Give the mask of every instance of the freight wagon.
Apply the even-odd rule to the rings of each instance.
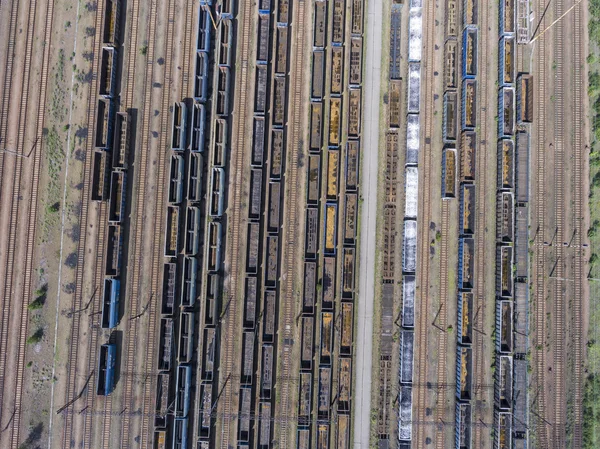
[[[359,158],[359,154],[360,142],[357,140],[348,140],[346,147],[346,191],[356,191],[358,184]]]
[[[401,56],[402,52],[401,41],[401,9],[395,5],[392,5],[391,16],[390,45],[390,52],[389,75],[390,80],[401,80]]]
[[[199,10],[198,23],[198,30],[197,51],[207,52],[206,53],[210,52],[211,44],[211,40],[212,22],[209,10],[200,6]]]
[[[462,238],[459,240],[458,255],[458,288],[462,290],[467,290],[473,288],[474,284],[473,278],[474,274],[474,247],[475,243],[473,238]]]
[[[416,284],[414,275],[404,275],[403,278],[402,310],[402,327],[407,328],[414,328],[414,314],[415,294]]]
[[[261,399],[270,399],[272,391],[273,383],[274,350],[272,345],[263,344],[262,347],[261,379],[260,389],[261,387],[260,395]]]
[[[400,337],[401,337],[400,346],[400,383],[410,385],[413,381],[413,363],[414,341],[414,333],[411,331],[402,331]]]
[[[210,199],[210,217],[221,217],[224,211],[224,194],[225,176],[225,172],[223,168],[214,167],[212,170],[211,184]]]
[[[190,394],[192,374],[192,367],[180,365],[177,368],[177,372],[175,396],[175,418],[185,418],[188,416],[190,403]]]
[[[103,344],[100,348],[100,352],[98,366],[98,372],[96,390],[97,395],[107,396],[111,394],[114,388],[114,381],[116,361],[116,355],[117,349],[116,344]]]
[[[311,97],[314,99],[322,99],[323,95],[325,75],[325,64],[326,58],[324,50],[314,50],[312,54],[312,64]]]
[[[112,278],[104,278],[104,290],[102,308],[102,314],[101,327],[104,329],[111,329],[117,326],[119,319],[120,288],[120,280]]]
[[[212,381],[214,373],[214,366],[216,351],[216,347],[217,343],[216,338],[216,329],[212,328],[204,328],[202,343],[203,341],[201,367],[201,378],[205,381]]]
[[[127,173],[117,171],[113,171],[111,175],[110,201],[109,210],[109,223],[120,223],[123,221],[125,213],[125,206],[127,187]]]
[[[209,230],[208,234],[209,238],[208,247],[208,267],[209,271],[214,272],[219,271],[221,263],[221,237],[222,239],[221,223],[215,222],[209,222]]]
[[[320,172],[320,155],[309,155],[308,168],[308,180],[307,203],[310,205],[317,205],[319,201],[320,197],[320,187],[321,183]]]
[[[118,54],[115,48],[109,47],[102,47],[101,56],[100,72],[99,95],[105,98],[113,98],[116,81],[116,69],[118,57]]]
[[[457,172],[456,151],[454,148],[446,148],[443,150],[442,163],[442,198],[452,198],[456,197],[456,176]]]
[[[458,43],[454,40],[448,40],[445,45],[444,54],[444,83],[446,89],[453,89],[458,87],[457,65],[458,63]],[[449,1],[446,5],[454,4],[457,2]]]
[[[309,370],[312,369],[312,364],[314,349],[314,317],[310,316],[302,316],[302,338],[301,361],[301,368]]]
[[[529,243],[528,234],[529,230],[528,219],[528,208],[527,204],[516,206],[516,216],[515,249],[515,276],[518,278],[528,278],[529,258]]]
[[[228,116],[229,112],[229,103],[230,81],[230,69],[227,67],[219,67],[218,75],[217,90],[217,103],[216,112],[219,117],[224,117]]]
[[[253,121],[253,142],[252,149],[251,166],[256,167],[262,167],[264,158],[265,142],[265,127],[266,129],[265,119],[262,117],[255,117]]]
[[[458,316],[459,318],[457,328],[458,338],[458,342],[463,345],[470,345],[473,341],[473,292],[458,292]]]
[[[359,137],[361,129],[361,112],[362,98],[361,91],[360,87],[356,88],[351,88],[349,91],[348,123],[348,137],[350,138],[354,137],[355,138]]]
[[[496,250],[496,296],[511,298],[512,297],[513,283],[513,273],[512,256],[513,248],[510,246],[499,246]]]
[[[422,55],[422,8],[411,8],[409,12],[409,25],[408,48],[408,58],[409,62],[420,62]]]
[[[119,46],[120,40],[120,0],[108,0],[105,4],[104,14],[103,43],[113,47]]]
[[[233,41],[233,21],[229,18],[224,18],[220,20],[219,45],[219,66],[231,66],[231,60]]]
[[[363,0],[352,0],[351,34],[358,35],[362,34],[363,28]]]
[[[271,444],[271,402],[260,402],[259,405],[260,415],[259,419],[260,427],[259,425],[258,448],[261,449],[268,449]]]
[[[130,117],[128,112],[118,112],[116,115],[115,125],[114,142],[112,150],[112,165],[114,169],[121,169],[126,170],[128,167],[129,149],[130,139]]]
[[[329,142],[329,146],[338,146],[340,143],[341,122],[342,102],[341,98],[330,98],[330,105]]]
[[[461,187],[460,203],[459,218],[459,233],[462,235],[472,235],[475,231],[475,207],[476,203],[475,186],[471,184],[463,184]]]
[[[414,273],[416,269],[417,237],[417,224],[416,220],[404,220],[404,227],[403,250],[403,272],[408,273]]]
[[[276,31],[277,40],[276,49],[276,59],[275,70],[276,74],[286,75],[287,71],[288,41],[288,28],[287,24],[279,22],[277,26]]]
[[[273,129],[271,133],[270,177],[274,180],[281,178],[282,170],[282,165],[284,150],[284,134],[282,130]]]
[[[187,438],[188,430],[188,418],[178,418],[174,420],[173,441],[173,449],[186,449],[188,446],[188,436]]]
[[[496,380],[495,397],[496,406],[501,410],[509,411],[512,407],[513,397],[513,360],[512,356],[501,356],[497,358]]]
[[[345,412],[349,413],[351,410],[351,400],[352,378],[352,360],[348,357],[339,358],[340,360],[338,375],[338,392],[337,396],[338,412]],[[349,429],[340,429],[340,424],[338,419],[338,431],[341,431],[345,437]],[[345,447],[346,445],[340,447]]]
[[[330,405],[331,401],[331,367],[319,367],[318,372],[318,406],[317,411],[318,419],[328,419],[330,415],[331,409]],[[324,449],[328,448],[325,445]]]
[[[278,279],[279,271],[279,260],[278,256],[279,250],[279,236],[275,235],[271,235],[267,237],[266,257],[267,257],[266,263],[265,284],[270,287],[275,287]]]
[[[409,166],[405,168],[405,209],[404,214],[405,218],[417,218],[418,200],[418,168]]]
[[[200,223],[200,209],[195,206],[188,206],[186,210],[186,221],[185,234],[184,253],[190,256],[194,256],[198,253],[200,237],[199,235]]]
[[[112,99],[106,98],[98,98],[96,127],[95,140],[95,148],[99,149],[110,150],[112,146],[112,135],[114,119],[114,105]]]
[[[170,394],[170,373],[159,373],[157,376],[156,388],[157,386],[156,399],[156,411],[154,419],[154,424],[156,428],[163,429],[167,427],[169,413],[168,408],[171,401]],[[165,448],[165,442],[163,439],[162,443],[162,447]],[[167,435],[163,435],[164,438]]]
[[[323,262],[322,294],[322,307],[326,310],[332,310],[335,298],[336,276],[336,261],[335,257],[329,257],[325,256]]]
[[[498,113],[499,117],[498,122],[498,138],[513,136],[514,132],[515,123],[514,112],[514,105],[515,101],[514,92],[514,88],[501,88],[498,95]]]
[[[165,263],[163,270],[163,283],[162,302],[161,315],[172,315],[174,311],[175,298],[176,294],[176,285],[177,263]]]
[[[332,199],[334,200],[337,198],[339,186],[339,158],[340,158],[338,149],[329,148],[327,152],[328,157],[327,166],[327,187],[326,192],[328,199]]]
[[[206,304],[204,321],[206,326],[215,326],[216,324],[218,315],[217,308],[220,296],[220,278],[219,274],[213,273],[209,273],[206,278],[205,293],[206,291],[205,300]]]
[[[459,5],[457,0],[448,0],[446,4],[446,36],[451,37],[458,38],[458,28],[459,24],[458,9]]]
[[[333,0],[333,22],[332,43],[335,45],[342,45],[344,42],[345,33],[344,30],[345,18],[346,2],[343,0]]]
[[[204,152],[205,136],[206,114],[206,110],[204,105],[200,103],[194,103],[192,110],[190,149],[193,152]]]
[[[248,214],[250,219],[259,219],[261,215],[262,209],[262,189],[263,181],[262,179],[263,173],[262,169],[251,169],[250,186],[250,199],[249,210]]]
[[[495,442],[494,449],[511,449],[512,445],[512,439],[511,441],[512,431],[512,414],[508,413],[498,412],[496,410],[495,415],[495,422],[496,420],[494,436]]]
[[[337,241],[337,204],[333,203],[326,203],[325,208],[325,231],[324,254],[335,255],[336,251]]]
[[[306,426],[310,424],[311,414],[312,409],[311,405],[312,395],[312,372],[301,372],[300,377],[299,396],[298,411],[299,425],[304,425]]]
[[[358,205],[358,199],[357,194],[353,193],[346,193],[345,198],[345,209],[344,244],[354,245],[356,236],[356,225],[357,221]]]
[[[354,248],[343,248],[342,269],[342,297],[348,299],[352,299],[354,295],[355,257],[355,252]]]
[[[404,442],[410,442],[412,438],[412,386],[400,386],[399,403],[399,408],[398,412],[399,416],[398,423],[398,437],[401,443]]]
[[[109,198],[109,190],[110,182],[109,184],[110,162],[110,153],[101,149],[99,150],[94,150],[93,160],[92,189],[91,197],[92,201],[103,201]]]
[[[462,347],[458,346],[457,349],[456,376],[456,396],[459,401],[470,401],[472,397],[472,349],[469,347]]]
[[[198,429],[198,436],[203,440],[209,440],[211,435],[210,435],[213,419],[212,421],[213,403],[212,398],[213,394],[212,389],[213,389],[213,385],[209,383],[201,383],[199,386],[200,391],[199,398],[200,403],[198,407],[199,418]],[[205,449],[202,445],[200,449]],[[200,441],[201,445],[204,441]],[[209,448],[208,444],[205,448]]]
[[[513,305],[512,301],[506,300],[496,301],[496,351],[499,353],[508,354],[513,351]]]
[[[462,75],[463,79],[473,79],[477,74],[477,66],[478,36],[476,27],[468,27],[463,31],[462,52]]]
[[[176,102],[173,106],[172,126],[171,149],[174,151],[184,151],[186,144],[187,115],[187,108],[184,102]]]
[[[183,156],[176,154],[172,154],[170,161],[170,175],[169,182],[168,201],[172,204],[178,204],[182,202],[183,194],[184,161]]]
[[[499,4],[499,33],[504,36],[507,35],[515,33],[515,0],[502,0]]]
[[[498,183],[497,187],[499,190],[508,189],[514,189],[514,142],[510,139],[503,139],[498,142],[498,171],[497,175]]]
[[[507,87],[514,83],[515,61],[515,54],[516,50],[514,37],[510,36],[505,36],[500,39],[499,44],[499,50],[498,54],[499,60],[499,85]]]
[[[266,111],[267,105],[267,93],[268,71],[268,65],[256,65],[256,84],[255,107],[255,113],[257,114],[264,115]]]
[[[334,319],[333,312],[326,311],[321,313],[320,344],[320,362],[321,366],[326,365],[331,365],[331,359],[333,348],[333,330],[334,326],[333,319]]]
[[[249,273],[256,274],[258,269],[259,263],[260,234],[260,224],[256,222],[249,222],[248,225],[248,246],[247,253],[246,272]]]
[[[183,268],[181,284],[181,298],[180,303],[181,307],[193,307],[195,303],[196,297],[197,267],[197,259],[194,257],[183,257]]]
[[[517,84],[517,122],[520,124],[533,122],[533,111],[534,107],[533,102],[533,75],[527,74],[523,74],[518,77]]]
[[[350,56],[350,67],[349,82],[350,86],[357,86],[361,84],[362,80],[362,47],[363,43],[362,38],[358,37],[354,37],[351,39]]]
[[[310,144],[310,150],[314,152],[320,151],[322,144],[322,129],[323,125],[322,121],[323,111],[323,107],[321,102],[316,102],[312,101],[311,104],[311,121]]]
[[[195,69],[194,92],[194,100],[203,103],[207,101],[208,97],[209,69],[209,54],[202,51],[196,51]]]
[[[414,165],[418,164],[420,140],[420,123],[418,114],[407,114],[407,132],[406,155],[405,163],[409,165]]]
[[[247,276],[245,280],[244,304],[243,315],[243,327],[246,329],[254,329],[256,322],[258,279],[253,276]]]
[[[160,322],[159,337],[159,348],[158,367],[159,371],[167,372],[171,370],[172,361],[173,339],[173,319],[163,317]]]
[[[325,45],[325,41],[327,26],[327,4],[325,1],[315,0],[314,5],[314,11],[315,9],[314,18],[315,16],[313,30],[314,28],[313,46],[322,49]]]
[[[477,140],[477,134],[473,131],[464,131],[461,135],[461,182],[475,181],[476,160]]]
[[[267,290],[264,295],[263,310],[263,342],[268,343],[274,343],[276,330],[275,321],[276,323],[276,292],[272,290]]]
[[[340,350],[340,353],[344,355],[352,355],[353,327],[353,303],[343,302],[341,305],[342,310],[341,315],[342,324],[341,325]]]
[[[444,95],[443,127],[443,138],[444,142],[452,142],[456,141],[458,134],[457,126],[458,120],[458,101],[456,92],[446,92]]]
[[[496,218],[496,235],[497,239],[504,243],[511,243],[514,239],[514,204],[512,192],[498,192],[496,204],[497,205]]]
[[[203,162],[203,154],[190,152],[189,156],[188,167],[187,201],[192,203],[201,201],[202,197],[202,184]]]
[[[273,106],[272,123],[274,127],[282,128],[286,121],[286,117],[285,113],[286,109],[286,77],[283,75],[276,75],[274,79],[273,100]]]
[[[239,442],[248,443],[251,438],[252,427],[250,423],[252,418],[251,416],[252,412],[252,389],[247,387],[240,387],[240,412],[238,432],[238,438]],[[238,447],[247,447],[240,444]]]
[[[315,305],[316,293],[316,287],[317,269],[316,262],[310,262],[306,261],[304,267],[304,287],[303,308],[303,312],[312,314],[314,310]]]
[[[310,260],[314,260],[316,258],[318,249],[318,244],[319,212],[318,208],[311,207],[307,208],[305,242],[305,258]]]
[[[471,426],[472,415],[471,404],[457,402],[455,416],[456,423],[455,434],[455,447],[458,449],[471,449],[471,432],[472,424]]]
[[[331,50],[332,57],[331,60],[331,81],[330,90],[332,95],[339,95],[342,93],[345,70],[344,69],[344,49],[341,47],[333,47]]]
[[[389,124],[390,128],[399,128],[401,123],[401,81],[397,80],[392,80],[389,84],[389,101],[388,105],[389,111]]]
[[[124,233],[122,227],[117,224],[109,224],[107,237],[107,247],[106,256],[107,260],[106,265],[105,276],[119,277],[121,272],[122,258],[123,236]]]
[[[516,171],[515,175],[516,179],[516,201],[520,203],[528,202],[529,198],[529,148],[530,144],[529,137],[529,133],[524,131],[518,131],[516,138]]]
[[[463,26],[466,27],[470,25],[477,25],[478,19],[478,4],[477,0],[463,0]]]
[[[476,80],[467,79],[463,82],[462,99],[462,105],[461,109],[462,113],[462,130],[473,129],[477,126],[476,118],[477,114],[477,103]]]

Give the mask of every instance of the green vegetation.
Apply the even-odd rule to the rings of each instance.
[[[590,104],[591,127],[592,129],[590,155],[590,195],[589,199],[591,224],[587,234],[590,240],[591,253],[589,278],[594,279],[600,278],[599,250],[600,246],[600,117],[600,49],[600,0],[589,0],[589,19],[590,54],[587,59],[589,66],[588,91]],[[600,282],[590,281],[590,288],[589,330],[587,348],[587,378],[585,379],[583,405],[583,448],[590,449],[600,447]]]
[[[42,328],[38,328],[36,332],[27,338],[27,344],[35,344],[40,343],[44,335],[44,332]]]

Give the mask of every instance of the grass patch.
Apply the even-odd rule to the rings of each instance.
[[[40,343],[44,335],[44,332],[42,328],[38,328],[35,333],[28,337],[27,340],[27,345],[28,343],[30,345]]]

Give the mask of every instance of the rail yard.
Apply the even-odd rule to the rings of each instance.
[[[589,448],[584,400],[588,392],[588,316],[599,312],[588,285],[595,248],[591,247],[589,153],[593,142],[585,86],[592,49],[586,31],[588,1],[482,0],[256,0],[98,0],[87,2],[7,0],[0,5],[0,230],[0,447],[12,448],[339,449],[362,448],[550,449]]]

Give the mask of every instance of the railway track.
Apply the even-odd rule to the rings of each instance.
[[[87,239],[87,232],[81,232],[78,246],[78,260],[76,274],[76,287],[72,309],[73,324],[71,334],[69,351],[67,385],[65,403],[69,404],[78,393],[76,380],[77,376],[80,344],[79,340],[81,327],[81,313],[75,312],[83,309],[84,297],[84,284],[83,279],[85,268],[84,262]],[[92,226],[99,230],[96,251],[96,269],[93,285],[98,286],[99,275],[101,279],[102,261],[104,251],[103,243],[106,220],[106,206],[100,206],[97,220]],[[81,229],[88,229],[89,200],[92,178],[93,164],[91,158],[86,158],[86,165],[83,172],[88,174],[83,179],[81,214]],[[94,58],[92,65],[92,73],[97,74],[92,78],[88,103],[88,117],[87,121],[89,129],[95,129],[97,103],[99,58]],[[95,20],[95,27],[96,31],[92,45],[95,54],[99,55],[102,43],[100,35],[102,31],[104,4],[104,0],[100,0],[97,6]],[[63,433],[63,446],[66,447],[72,441],[73,427],[73,417],[67,414],[65,418]],[[85,423],[83,441],[91,442],[91,423]],[[94,150],[92,136],[86,140],[86,153],[91,155]],[[88,351],[88,371],[91,365],[93,371],[95,363],[90,360],[91,352],[96,349],[89,346]],[[92,330],[90,339],[94,342],[94,334],[98,331]],[[98,267],[98,257],[100,262]]]
[[[486,147],[489,140],[488,123],[488,76],[480,76],[480,100],[479,107],[480,129],[477,168],[477,201],[476,234],[477,244],[476,251],[477,267],[479,267],[479,276],[475,275],[475,302],[474,306],[477,310],[476,324],[479,329],[485,329],[486,291],[486,247],[486,200],[489,196],[488,191],[491,183],[486,182],[486,175],[490,154],[496,155],[495,151],[488,151]],[[474,366],[475,372],[474,379],[481,384],[485,384],[485,365],[484,360],[485,336],[477,331],[475,335]],[[480,67],[488,67],[488,57],[489,10],[484,6],[481,10],[480,42],[481,46]],[[482,427],[478,426],[475,430],[473,447],[485,448],[486,439]],[[479,389],[473,391],[473,395],[476,399],[476,403],[484,404],[493,402],[484,398],[483,394],[490,393]],[[476,414],[479,407],[475,405],[474,410]]]
[[[535,240],[535,297],[535,348],[534,357],[535,369],[534,373],[535,383],[542,393],[537,395],[537,425],[535,426],[536,438],[541,447],[548,447],[548,440],[546,432],[545,415],[545,397],[543,393],[544,385],[545,361],[544,333],[545,325],[545,263],[544,259],[545,223],[545,157],[546,149],[544,144],[546,136],[546,53],[545,36],[541,36],[537,41],[537,46],[534,50],[537,54],[538,91],[536,101],[536,109],[538,113],[536,143],[536,211],[537,233]],[[537,13],[544,11],[546,5],[543,0],[538,0],[537,5]],[[544,30],[545,22],[543,18],[539,28]]]
[[[285,179],[288,190],[286,208],[289,219],[287,229],[288,231],[285,267],[285,299],[283,306],[283,333],[282,357],[281,358],[282,376],[285,380],[291,375],[292,365],[292,348],[295,306],[294,293],[294,286],[296,263],[297,209],[296,205],[298,181],[298,160],[304,149],[301,137],[302,127],[302,92],[304,88],[304,76],[303,69],[305,61],[305,47],[304,42],[305,30],[306,2],[302,0],[297,0],[294,4],[296,24],[294,71],[291,76],[291,81],[293,96],[291,119],[291,135]],[[284,380],[281,384],[281,408],[283,419],[280,429],[280,441],[281,447],[289,447],[287,443],[289,434],[287,417],[291,408],[290,401],[290,383]]]
[[[18,7],[20,2],[16,0],[11,0],[11,15],[9,27],[9,38],[7,48],[7,55],[5,67],[2,98],[2,107],[0,112],[1,116],[0,127],[0,145],[5,149],[7,145],[8,116],[9,114],[11,89],[13,77],[13,56],[15,51],[16,33],[16,25],[19,9]],[[0,180],[3,179],[5,153],[0,151]],[[4,389],[0,387],[0,395]],[[0,194],[2,187],[0,182]],[[0,401],[1,404],[1,396]]]
[[[15,386],[13,391],[14,413],[9,423],[11,426],[9,435],[10,447],[18,447],[20,434],[22,389],[24,380],[24,361],[26,349],[26,336],[28,320],[28,300],[32,285],[32,265],[35,242],[35,229],[37,222],[37,205],[39,178],[41,159],[41,151],[37,149],[33,154],[33,166],[24,168],[25,160],[21,157],[16,158],[17,171],[14,175],[13,194],[10,219],[11,225],[6,270],[6,277],[11,283],[5,292],[4,298],[11,298],[13,304],[20,308],[20,327],[18,337]],[[15,268],[15,247],[18,243],[16,235],[18,231],[17,224],[21,191],[20,185],[22,173],[26,180],[30,179],[31,191],[29,200],[25,254],[18,259],[24,263],[23,274],[23,283],[21,293],[21,301],[16,302],[11,286]],[[31,80],[31,64],[36,6],[34,1],[29,11],[27,26],[27,39],[21,101],[19,116],[19,130],[16,151],[25,154],[25,134],[27,123],[26,118]],[[40,93],[37,118],[35,125],[35,136],[41,140],[43,130],[48,70],[49,49],[42,54],[42,67],[40,77]],[[6,345],[8,341],[8,317],[4,312],[10,312],[11,305],[4,302],[2,322],[2,372],[0,391],[0,405],[4,399],[5,381]],[[43,36],[48,39],[52,28],[53,5],[49,5]],[[14,51],[15,35],[9,41],[9,49],[6,75],[12,77],[12,59],[10,50]],[[17,8],[12,4],[11,31],[16,24]],[[3,117],[2,126],[2,136],[6,139],[7,117]],[[4,167],[4,156],[2,156],[1,166]],[[7,109],[3,109],[8,116]]]
[[[419,316],[415,329],[418,348],[417,379],[426,377],[428,365],[428,337],[430,313],[429,292],[429,227],[431,219],[431,155],[432,151],[431,140],[433,133],[433,112],[434,106],[433,91],[434,79],[433,75],[434,67],[433,63],[434,47],[434,24],[436,20],[434,2],[428,1],[426,5],[426,17],[424,21],[427,32],[427,38],[426,50],[421,64],[426,70],[424,86],[426,86],[425,93],[425,112],[422,116],[425,120],[425,145],[422,159],[423,163],[419,165],[421,177],[420,185],[424,186],[421,203],[418,210],[423,211],[419,221],[421,241],[421,249],[417,256],[421,256],[417,264],[419,270],[417,274],[419,290],[418,299],[420,306]],[[427,388],[416,388],[416,403],[417,417],[416,421],[426,422],[427,394]],[[425,426],[417,426],[414,440],[417,447],[425,447]]]
[[[446,330],[447,324],[448,281],[448,248],[450,217],[449,218],[450,201],[442,200],[441,233],[440,268],[440,308],[436,323],[442,330],[439,337],[438,344],[438,353],[440,356],[438,360],[437,373],[437,381],[440,385],[446,382],[447,374],[446,368],[448,335]],[[441,392],[442,400],[438,397],[438,401],[436,409],[436,420],[442,423],[446,415],[445,407],[446,403],[444,396],[446,392]],[[443,449],[446,447],[445,442],[445,432],[442,430],[437,432],[436,437],[436,449]]]
[[[224,357],[221,373],[222,379],[226,379],[234,370],[234,353],[238,338],[238,333],[235,326],[238,318],[238,280],[240,256],[240,235],[243,231],[241,227],[242,189],[244,152],[246,148],[246,117],[245,113],[247,106],[249,66],[250,39],[252,6],[252,2],[242,2],[243,12],[238,11],[238,27],[241,22],[241,53],[240,64],[236,64],[235,100],[234,111],[238,112],[235,116],[235,124],[233,132],[231,153],[233,165],[230,165],[229,182],[233,184],[233,202],[230,208],[231,221],[228,225],[231,238],[231,246],[227,243],[230,254],[230,263],[227,308],[224,331],[220,335],[228,335],[223,349]],[[238,389],[229,380],[223,386],[222,398],[224,414],[222,421],[220,445],[222,449],[228,449],[229,445],[233,393]]]
[[[165,71],[162,105],[161,138],[159,149],[159,161],[162,156],[162,160],[158,165],[158,175],[156,204],[154,212],[155,221],[154,225],[153,242],[152,282],[151,290],[153,295],[148,310],[150,323],[148,329],[146,359],[148,364],[151,368],[155,366],[156,324],[157,306],[160,302],[162,281],[161,270],[163,259],[161,248],[162,244],[163,229],[165,224],[164,213],[165,168],[168,164],[170,157],[169,152],[165,151],[161,153],[162,149],[167,147],[169,106],[172,102],[169,86],[172,82],[172,63],[167,63]],[[152,439],[153,425],[150,421],[149,413],[154,410],[156,384],[154,375],[150,381],[144,383],[144,391],[142,412],[145,413],[142,418],[141,447],[149,446]],[[169,11],[165,61],[173,61],[174,37],[175,9],[169,1]],[[186,36],[191,36],[183,50],[189,49],[193,32],[190,28],[191,21],[189,7],[194,4],[188,0],[186,10]],[[184,53],[182,64],[187,65],[189,71],[189,55]],[[183,87],[180,82],[177,98],[182,98]]]
[[[583,343],[584,339],[582,323],[584,319],[582,305],[585,292],[584,279],[585,255],[581,249],[584,242],[582,232],[585,206],[584,202],[585,182],[585,159],[587,155],[583,144],[588,140],[582,138],[586,128],[582,126],[584,115],[583,101],[587,101],[587,97],[584,93],[584,76],[586,72],[581,68],[584,63],[582,48],[584,41],[581,30],[585,28],[582,23],[581,5],[574,9],[573,27],[574,31],[573,50],[574,64],[574,78],[573,82],[574,114],[573,118],[574,128],[573,146],[574,166],[573,174],[574,210],[573,217],[574,243],[578,249],[574,258],[574,292],[572,304],[572,338],[573,344],[572,351],[574,375],[573,377],[574,387],[573,435],[572,448],[582,448],[582,430],[583,412],[582,408],[583,394]]]
[[[553,281],[554,298],[553,305],[553,365],[552,370],[555,389],[554,393],[555,403],[553,408],[554,422],[552,429],[552,441],[553,447],[560,448],[566,447],[566,426],[565,355],[565,317],[566,309],[564,289],[564,253],[563,244],[565,235],[564,210],[564,173],[565,141],[564,132],[565,124],[563,112],[564,104],[564,68],[563,57],[564,49],[563,36],[564,31],[563,21],[558,21],[553,31],[554,41],[554,58],[553,62],[554,78],[554,184],[554,201],[555,235],[556,263],[554,271],[556,277]],[[554,3],[555,16],[559,18],[563,11],[563,0]]]
[[[145,300],[141,298],[142,282],[142,253],[145,230],[147,223],[145,219],[148,200],[146,193],[148,178],[148,159],[151,147],[150,134],[150,125],[152,101],[152,89],[148,85],[149,80],[153,80],[153,73],[156,49],[158,2],[154,0],[150,8],[150,25],[148,33],[147,62],[144,81],[144,108],[142,118],[142,130],[140,137],[144,150],[140,151],[140,162],[136,167],[138,172],[137,181],[138,190],[137,194],[135,226],[130,235],[135,236],[130,241],[134,248],[131,290],[129,296],[129,320],[130,326],[126,352],[126,368],[129,372],[134,370],[140,331],[140,322],[143,304]],[[156,211],[162,210],[164,186],[164,161],[166,156],[161,152],[166,144],[166,136],[168,132],[166,121],[169,116],[170,63],[167,63],[162,84],[163,88],[162,94],[161,141],[158,154],[164,159],[158,166],[158,176],[156,192],[157,209],[153,211],[158,224],[156,230],[161,233],[163,214]],[[149,321],[146,360],[154,361],[155,327],[151,324],[156,321],[156,303],[159,292],[157,286],[160,280],[160,264],[162,260],[160,248],[161,236],[154,231],[152,241],[152,253],[151,290],[148,302]],[[145,383],[142,398],[136,397],[134,391],[133,378],[129,377],[125,380],[124,399],[124,406],[129,410],[145,409],[152,406],[151,390],[154,382]],[[166,47],[166,61],[170,62],[173,48],[173,35],[174,9],[172,5],[173,0],[169,0],[167,7],[169,14],[167,22]],[[121,447],[126,448],[130,447],[132,413],[125,413],[122,422]],[[141,430],[141,443],[150,438],[151,427],[148,419],[142,417]],[[127,89],[127,99],[133,99],[133,80],[135,73],[128,70]],[[132,40],[137,41],[137,35],[134,39],[133,31],[137,32],[137,17],[133,17],[136,22],[132,22]],[[134,13],[139,10],[139,5],[134,4]],[[129,57],[135,58],[135,51]]]

